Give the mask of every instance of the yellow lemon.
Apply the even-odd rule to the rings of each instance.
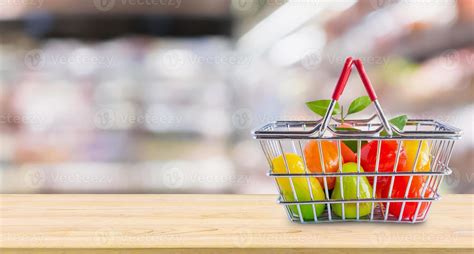
[[[421,147],[419,152],[417,164],[414,171],[430,171],[430,166],[431,162],[429,145],[427,141],[423,140],[421,143]],[[406,165],[407,170],[411,171],[415,162],[418,148],[420,141],[418,140],[407,140],[403,142],[403,147],[405,151],[407,156]]]
[[[313,200],[324,200],[325,196],[322,188],[318,180],[313,177],[301,176],[303,177],[293,177],[291,180],[290,177],[277,177],[276,180],[285,201],[312,201],[311,196],[310,187],[313,195]],[[285,155],[285,159],[281,156],[277,157],[272,160],[272,173],[285,174],[291,173],[294,174],[305,174],[305,166],[301,157],[297,154],[287,153]],[[304,220],[307,221],[314,220],[313,205],[300,205],[301,212]],[[316,216],[320,216],[323,212],[325,208],[325,204],[315,205]],[[294,215],[299,216],[297,205],[290,205],[289,207]],[[292,182],[295,192],[294,194],[291,184]]]

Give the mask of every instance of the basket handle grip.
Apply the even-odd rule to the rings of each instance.
[[[333,92],[332,99],[338,101],[343,92],[345,88],[352,69],[352,65],[355,65],[369,97],[373,101],[377,100],[377,97],[375,91],[372,86],[361,60],[359,59],[353,60],[353,57],[348,57],[346,60],[338,81],[335,88]]]
[[[383,126],[388,135],[392,135],[392,129],[389,122],[386,117],[379,102],[378,102],[376,94],[373,88],[363,65],[362,61],[359,59],[353,60],[352,57],[348,57],[346,60],[338,81],[335,88],[333,92],[332,99],[328,107],[325,115],[322,121],[321,127],[319,133],[320,136],[323,136],[328,124],[337,101],[338,101],[344,90],[347,83],[349,77],[351,73],[352,65],[355,65],[369,97],[374,104],[376,109],[377,114],[380,119]]]
[[[341,73],[338,81],[332,95],[332,99],[336,101],[340,99],[339,98],[342,94],[344,90],[351,72],[353,63],[353,58],[349,56],[346,60]]]
[[[368,95],[372,102],[376,101],[377,99],[377,97],[375,91],[372,86],[364,67],[361,60],[360,59],[356,59],[354,62],[354,64],[356,67],[359,73],[361,79],[363,83]]]

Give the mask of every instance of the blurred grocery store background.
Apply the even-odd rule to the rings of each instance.
[[[275,193],[272,180],[265,176],[267,165],[258,143],[251,138],[250,130],[269,121],[280,119],[316,119],[315,115],[305,108],[304,102],[329,97],[346,56],[359,57],[364,61],[383,105],[389,115],[405,113],[412,117],[434,118],[448,122],[464,130],[464,138],[457,143],[451,162],[454,173],[444,184],[444,192],[473,193],[474,140],[473,136],[474,92],[474,0],[304,0],[295,1],[273,0],[35,0],[0,0],[0,192],[7,193]],[[358,77],[351,78],[342,101],[364,94]]]

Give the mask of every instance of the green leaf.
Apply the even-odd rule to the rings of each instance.
[[[315,101],[311,101],[306,103],[306,104],[310,110],[319,115],[322,117],[324,117],[331,100],[317,100]],[[338,102],[337,101],[333,110],[332,115],[335,115],[340,113],[340,106]]]
[[[408,116],[406,115],[401,115],[396,117],[395,117],[389,120],[389,122],[400,130],[403,130],[408,120]],[[382,136],[386,136],[388,135],[386,131],[384,131],[386,130],[382,131],[380,135]]]
[[[343,143],[348,147],[355,153],[357,153],[357,141],[355,140],[344,140]],[[356,128],[350,127],[336,127],[336,130],[348,131],[352,131],[359,132],[362,130]],[[362,145],[365,143],[363,142],[367,143],[367,141],[362,141]]]
[[[355,153],[357,153],[357,141],[353,140],[344,140],[343,143],[348,147]]]
[[[371,104],[371,101],[369,97],[367,96],[361,96],[352,101],[349,107],[349,109],[347,115],[353,114],[361,111]]]
[[[336,130],[349,131],[353,131],[360,132],[361,130],[356,128],[350,127],[336,127]]]
[[[407,122],[408,118],[408,116],[406,115],[401,115],[396,117],[395,117],[389,120],[390,123],[395,126],[400,130],[403,130]]]
[[[357,153],[357,142],[359,141],[353,140],[344,140],[343,143],[348,147],[355,153]],[[361,141],[361,148],[367,143],[369,142],[366,141]]]

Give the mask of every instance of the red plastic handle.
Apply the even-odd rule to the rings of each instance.
[[[367,92],[369,97],[370,97],[371,101],[375,101],[377,98],[376,94],[367,75],[361,60],[359,59],[357,59],[353,61],[358,71],[365,88]]]
[[[360,77],[371,101],[375,101],[377,98],[376,94],[373,88],[366,72],[360,59],[353,60],[352,57],[348,57],[346,60],[338,81],[333,93],[332,98],[333,100],[338,101],[344,90],[351,72],[352,66],[354,64],[358,71]]]
[[[346,85],[351,72],[353,61],[352,57],[348,57],[346,60],[343,68],[336,86],[333,92],[332,99],[337,101],[343,92]]]

